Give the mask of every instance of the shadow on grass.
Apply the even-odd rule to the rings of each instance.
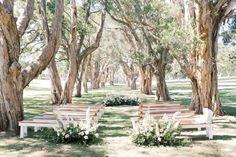
[[[232,135],[214,135],[212,141],[217,140],[227,140],[225,141],[230,140],[231,140],[236,138],[236,136]],[[191,135],[192,141],[207,141],[210,139],[204,135]]]
[[[35,153],[44,151],[43,152],[47,153],[47,156],[53,157],[62,156],[69,157],[73,156],[80,157],[104,157],[106,153],[104,149],[98,148],[95,149],[91,146],[84,146],[73,144],[62,144],[46,143],[41,141],[37,141],[25,139],[24,140],[23,142],[21,141],[12,144],[0,145],[0,150],[7,150],[7,152],[17,152],[23,156],[27,155],[31,156],[35,155]]]

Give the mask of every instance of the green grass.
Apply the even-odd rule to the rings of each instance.
[[[194,132],[187,133],[193,137],[193,142],[190,146],[177,148],[173,147],[163,147],[157,149],[156,147],[138,147],[131,143],[129,137],[129,131],[131,127],[130,117],[138,116],[138,106],[121,106],[117,107],[106,107],[105,113],[99,122],[100,125],[98,131],[102,140],[97,144],[89,146],[81,146],[73,144],[55,144],[39,138],[39,134],[36,134],[32,131],[29,132],[29,137],[22,140],[16,137],[6,136],[0,136],[0,156],[41,156],[48,156],[52,157],[63,156],[99,157],[112,156],[139,156],[156,156],[156,154],[171,156],[227,156],[234,151],[236,140],[236,119],[228,116],[225,121],[216,123],[215,136],[213,141],[208,141],[202,132],[200,136]],[[50,103],[50,84],[44,80],[35,80],[24,90],[24,108],[25,118],[28,119],[48,111],[51,111],[53,106]],[[130,95],[135,95],[146,101],[154,101],[154,95],[145,95],[139,94],[139,90],[130,90],[128,87],[120,85],[121,86],[109,86],[96,90],[91,91],[87,94],[83,94],[83,98],[73,98],[73,102],[76,102],[96,105],[101,104],[107,94]],[[191,96],[190,85],[185,83],[172,82],[168,84],[171,96],[175,101],[179,101],[184,105],[189,105]],[[220,90],[221,99],[225,112],[229,115],[236,116],[236,89],[231,90]],[[202,151],[207,147],[207,153]],[[222,151],[225,147],[226,151]],[[235,81],[233,78],[231,81]],[[226,152],[229,154],[224,154]]]

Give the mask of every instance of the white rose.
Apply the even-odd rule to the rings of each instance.
[[[88,139],[88,136],[84,136],[84,139]]]
[[[89,131],[85,131],[85,134],[88,135],[89,133]]]
[[[97,134],[96,132],[95,137],[98,138],[99,136],[98,132]]]
[[[84,134],[83,130],[80,134],[82,137]]]
[[[69,138],[69,134],[66,134],[65,137],[66,139]]]

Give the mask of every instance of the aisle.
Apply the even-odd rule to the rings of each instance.
[[[100,129],[99,129],[104,140],[105,147],[107,148],[106,151],[108,156],[110,157],[114,157],[123,156],[124,154],[128,155],[127,152],[133,145],[131,142],[129,135],[129,132],[132,126],[131,121],[131,117],[136,116],[138,115],[137,110],[138,112],[138,107],[136,106],[120,106],[118,107],[106,107],[104,116],[103,117],[100,122]],[[134,156],[131,153],[130,156]]]

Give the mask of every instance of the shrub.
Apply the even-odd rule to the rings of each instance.
[[[165,116],[160,120],[156,122],[148,113],[143,120],[142,123],[136,123],[132,120],[133,127],[131,135],[132,141],[133,142],[138,145],[153,146],[161,146],[159,145],[167,146],[171,146],[175,145],[180,144],[180,140],[176,138],[181,132],[181,128],[179,122],[180,121],[175,120],[175,119],[174,115],[171,120],[167,119],[169,118]]]
[[[97,132],[96,134],[96,132],[98,125],[88,117],[87,117],[85,121],[75,121],[71,118],[69,117],[65,117],[63,118],[59,116],[58,121],[59,127],[52,129],[47,130],[44,134],[44,138],[45,137],[54,142],[59,143],[74,143],[81,144],[85,145],[94,143],[98,139],[99,135]]]
[[[134,106],[139,104],[139,99],[138,97],[134,97],[118,96],[111,96],[107,97],[104,101],[104,104],[107,106],[112,106],[127,105]]]
[[[86,124],[82,123],[77,124],[75,123],[69,123],[68,125],[64,125],[60,127],[55,129],[56,135],[56,141],[60,143],[71,143],[86,144],[90,144],[94,142],[98,137],[99,136],[98,133],[96,133],[97,126],[95,125],[86,126]]]

